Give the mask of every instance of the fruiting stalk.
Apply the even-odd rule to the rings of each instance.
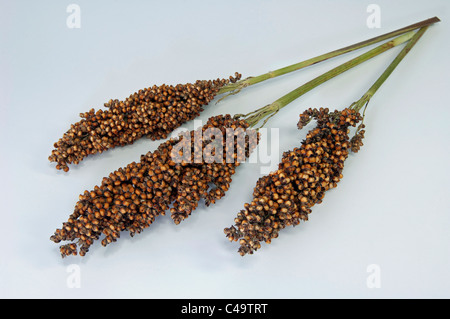
[[[269,243],[279,235],[279,231],[288,226],[295,226],[307,220],[313,206],[321,203],[327,191],[336,187],[338,182],[343,178],[342,171],[350,150],[356,153],[363,144],[364,132],[363,116],[360,112],[361,108],[365,107],[371,98],[421,37],[428,26],[419,29],[396,57],[360,100],[341,111],[330,112],[328,108],[312,109],[304,110],[297,125],[300,130],[314,118],[317,122],[316,127],[308,132],[300,147],[283,153],[283,157],[277,170],[259,179],[254,189],[252,203],[246,203],[234,220],[236,224],[223,230],[230,241],[239,241],[240,248],[238,250],[241,256],[252,253],[261,248],[261,242]],[[353,138],[349,139],[350,127],[354,127],[360,123]],[[289,101],[291,95],[282,101]]]

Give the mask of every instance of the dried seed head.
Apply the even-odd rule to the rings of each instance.
[[[80,246],[80,255],[84,256],[88,251],[90,246],[103,235],[105,236],[101,241],[102,246],[106,246],[119,238],[122,231],[128,231],[132,237],[151,225],[159,215],[164,215],[171,205],[170,211],[173,221],[177,224],[188,217],[198,205],[199,201],[203,199],[208,207],[223,196],[230,186],[231,178],[240,162],[227,163],[225,151],[221,160],[210,163],[205,161],[198,163],[194,161],[195,138],[196,131],[192,131],[188,147],[192,150],[190,161],[176,163],[172,157],[172,151],[177,144],[183,142],[183,136],[171,139],[161,144],[156,151],[142,155],[139,162],[134,162],[113,172],[103,179],[101,184],[90,191],[86,191],[80,196],[73,213],[63,225],[61,229],[57,229],[50,239],[56,243],[63,241],[77,241],[61,247],[61,253],[63,257],[77,253],[77,246]],[[229,115],[221,115],[210,118],[206,124],[198,130],[204,131],[212,127],[219,128],[223,135],[223,141],[226,141],[226,128],[240,128],[247,132],[248,124],[244,121],[234,119]],[[242,153],[248,157],[256,144],[252,144],[247,138],[244,149],[237,147],[237,140],[232,143],[236,145],[233,149],[234,154]],[[201,152],[205,149],[213,140],[201,142]]]
[[[235,219],[235,225],[225,229],[224,232],[230,241],[239,241],[240,245],[238,252],[242,255],[251,254],[261,247],[260,242],[270,243],[273,238],[277,238],[280,230],[288,226],[294,226],[308,219],[308,215],[315,204],[321,203],[326,191],[335,187],[342,177],[342,172],[345,160],[348,156],[348,147],[353,147],[349,141],[348,130],[349,126],[354,126],[363,119],[360,114],[350,109],[332,112],[327,109],[307,109],[301,116],[297,127],[302,128],[313,118],[317,121],[316,127],[309,131],[300,147],[284,153],[277,171],[271,173],[259,179],[254,189],[252,202],[245,205]],[[360,131],[357,136],[362,138],[364,131]],[[269,205],[260,205],[261,201],[267,202]]]
[[[68,172],[70,163],[77,164],[90,154],[101,153],[114,147],[128,145],[145,136],[153,140],[164,139],[175,129],[184,123],[197,117],[203,109],[215,96],[221,87],[230,82],[234,82],[240,79],[241,75],[237,73],[229,79],[221,79],[184,84],[179,84],[175,86],[165,84],[146,88],[134,93],[123,101],[111,100],[104,104],[106,110],[92,110],[80,114],[81,120],[71,125],[70,129],[54,144],[54,149],[49,157],[49,161],[57,163],[56,168]]]

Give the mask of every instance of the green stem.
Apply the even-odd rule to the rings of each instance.
[[[358,101],[354,103],[349,107],[359,112],[363,106],[367,105],[372,97],[386,80],[390,75],[421,37],[425,32],[429,26],[425,26],[418,30],[416,33],[391,63],[382,74],[363,96]]]
[[[238,93],[241,89],[269,79],[295,71],[329,59],[364,47],[377,43],[414,30],[424,26],[427,26],[440,21],[438,17],[434,17],[397,30],[357,43],[319,56],[272,71],[255,77],[251,77],[225,86],[219,90],[218,94],[229,92],[232,92],[228,95]]]
[[[268,116],[272,115],[291,102],[323,83],[352,68],[386,51],[392,48],[408,41],[417,33],[413,31],[400,36],[377,47],[363,54],[340,65],[306,83],[280,98],[274,102],[259,109],[255,112],[250,113],[246,115],[240,114],[235,115],[235,117],[241,117],[245,119],[252,128],[261,120]]]

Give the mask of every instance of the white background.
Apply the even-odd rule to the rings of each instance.
[[[66,24],[68,1],[10,1],[0,0],[0,124],[1,166],[0,297],[49,298],[437,298],[450,297],[450,277],[449,132],[449,2],[445,0],[405,1],[73,1],[81,7],[81,29],[69,29]],[[47,161],[54,144],[78,117],[79,112],[101,108],[108,99],[124,99],[137,90],[156,84],[174,84],[228,76],[239,70],[244,77],[258,75],[434,16],[438,16],[442,22],[430,28],[373,98],[366,113],[366,135],[363,150],[347,159],[343,179],[335,189],[327,193],[322,204],[315,206],[308,222],[282,231],[279,238],[252,255],[242,257],[237,253],[238,243],[228,243],[222,229],[231,225],[236,214],[250,198],[263,164],[244,164],[238,169],[229,192],[214,206],[207,208],[203,205],[180,225],[174,225],[168,215],[160,218],[143,233],[132,238],[125,232],[118,242],[103,249],[97,241],[86,257],[60,258],[58,246],[48,239],[73,210],[79,194],[91,189],[112,171],[140,158],[141,154],[155,149],[159,143],[144,139],[132,145],[90,157],[66,173],[58,171]],[[307,132],[296,130],[298,114],[308,107],[344,108],[361,97],[401,48],[396,48],[326,83],[290,104],[268,123],[267,128],[279,128],[278,155],[301,144]],[[198,118],[204,121],[211,115],[245,113],[267,104],[316,76],[360,53],[358,51],[291,74],[256,85],[218,104],[212,102]],[[373,2],[381,7],[381,28],[369,29],[365,20],[371,15],[365,10]],[[380,288],[369,288],[370,265],[376,265],[380,276]],[[80,288],[69,288],[71,265],[79,266]],[[193,122],[182,126],[191,130]]]

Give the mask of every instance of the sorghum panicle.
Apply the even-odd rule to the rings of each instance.
[[[244,205],[244,209],[239,212],[234,221],[236,225],[223,229],[230,241],[239,241],[240,247],[238,251],[241,255],[251,254],[261,247],[261,242],[270,243],[272,239],[277,238],[280,230],[307,220],[313,206],[322,202],[326,191],[335,187],[342,177],[344,162],[348,156],[348,149],[361,143],[363,131],[361,131],[352,144],[349,140],[349,127],[354,126],[363,119],[356,111],[347,108],[342,111],[329,112],[328,108],[306,110],[300,117],[297,127],[302,128],[312,119],[318,120],[316,127],[309,131],[300,147],[284,153],[277,171],[271,173],[259,179],[254,189],[252,201]]]
[[[50,239],[57,243],[64,241],[71,242],[60,247],[61,256],[77,255],[79,246],[79,254],[83,256],[88,252],[90,246],[103,235],[101,242],[103,246],[116,241],[120,236],[121,232],[128,231],[132,237],[151,225],[159,215],[163,215],[170,208],[171,217],[176,224],[187,218],[196,207],[201,199],[205,200],[207,206],[224,196],[230,185],[232,176],[240,162],[236,161],[230,163],[226,161],[226,155],[224,151],[222,161],[207,163],[203,160],[197,164],[194,160],[195,150],[198,146],[194,137],[196,131],[190,131],[189,145],[191,152],[190,159],[186,161],[174,161],[172,150],[179,143],[188,136],[180,136],[169,140],[159,146],[157,150],[141,156],[140,162],[135,162],[117,170],[104,178],[100,186],[96,186],[93,190],[84,192],[79,198],[74,210],[67,221],[63,223],[62,228],[57,230]],[[229,115],[221,115],[210,118],[206,124],[197,130],[202,132],[212,127],[219,128],[223,136],[223,144],[226,140],[227,128],[241,128],[248,133],[248,124],[242,120],[235,120]],[[246,136],[244,149],[235,146],[233,150],[233,158],[242,155],[248,157],[254,146]],[[200,143],[202,152],[213,140],[207,140],[201,139]],[[230,142],[237,146],[237,139]]]
[[[115,99],[103,104],[107,109],[92,110],[80,114],[81,120],[71,125],[70,129],[56,142],[49,158],[49,162],[57,162],[56,169],[69,170],[68,164],[77,164],[90,154],[101,153],[114,147],[128,145],[145,136],[153,140],[164,139],[176,128],[198,116],[203,109],[216,95],[220,88],[229,83],[233,83],[241,78],[241,74],[236,72],[234,77],[228,79],[204,80],[186,84],[153,86],[138,91],[122,101]]]

